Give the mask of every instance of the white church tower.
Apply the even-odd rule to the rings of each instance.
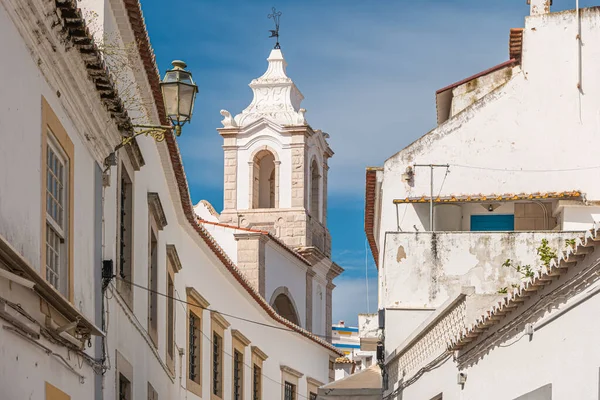
[[[301,108],[303,96],[292,80],[286,75],[286,62],[280,49],[273,49],[268,58],[268,67],[265,74],[249,83],[255,95],[250,105],[234,118],[228,111],[221,110],[223,128],[217,129],[224,139],[224,209],[220,216],[220,222],[237,226],[268,231],[278,237],[289,247],[329,258],[331,253],[331,241],[326,222],[328,160],[334,154],[327,142],[328,135],[319,130],[313,130],[305,118],[306,109]]]

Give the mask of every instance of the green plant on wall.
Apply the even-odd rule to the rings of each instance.
[[[549,267],[551,260],[557,257],[557,252],[548,245],[548,239],[542,239],[541,244],[536,249],[537,254],[541,262],[542,266]],[[504,267],[513,269],[520,274],[522,280],[526,280],[534,276],[534,271],[530,264],[524,265],[514,263],[512,259],[508,259],[501,265]],[[519,284],[513,284],[509,287],[503,287],[498,290],[498,294],[507,294],[510,289],[518,288]],[[566,246],[573,246],[576,244],[574,238],[566,241]]]

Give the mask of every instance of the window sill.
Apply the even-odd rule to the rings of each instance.
[[[77,328],[83,332],[87,331],[90,335],[101,336],[106,335],[97,326],[78,310],[57,290],[44,279],[8,242],[3,236],[0,236],[0,258],[13,272],[18,271],[22,273],[23,277],[27,278],[35,283],[34,290],[38,295],[59,312],[64,317],[70,322],[78,321]]]

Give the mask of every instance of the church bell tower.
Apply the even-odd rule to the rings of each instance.
[[[220,215],[220,221],[230,225],[267,231],[278,237],[288,246],[294,248],[314,248],[329,258],[331,253],[331,240],[327,225],[327,186],[328,162],[333,153],[327,142],[328,134],[312,128],[307,122],[305,116],[306,110],[300,107],[304,96],[285,72],[287,64],[280,49],[273,49],[268,58],[268,68],[264,74],[250,83],[254,96],[250,105],[234,118],[228,111],[221,110],[223,128],[217,129],[224,140],[224,209]]]

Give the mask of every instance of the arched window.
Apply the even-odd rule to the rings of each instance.
[[[281,316],[285,318],[289,321],[299,326],[300,326],[299,319],[294,306],[292,302],[286,294],[282,293],[275,298],[273,303],[273,307],[277,313]]]
[[[320,180],[321,176],[319,172],[319,168],[316,159],[313,159],[311,166],[311,171],[310,200],[310,204],[309,209],[312,217],[320,220],[319,206],[320,188]]]
[[[275,208],[277,185],[276,181],[277,177],[275,165],[275,158],[274,154],[267,150],[262,150],[255,155],[253,162],[253,176],[252,199],[252,208]]]

